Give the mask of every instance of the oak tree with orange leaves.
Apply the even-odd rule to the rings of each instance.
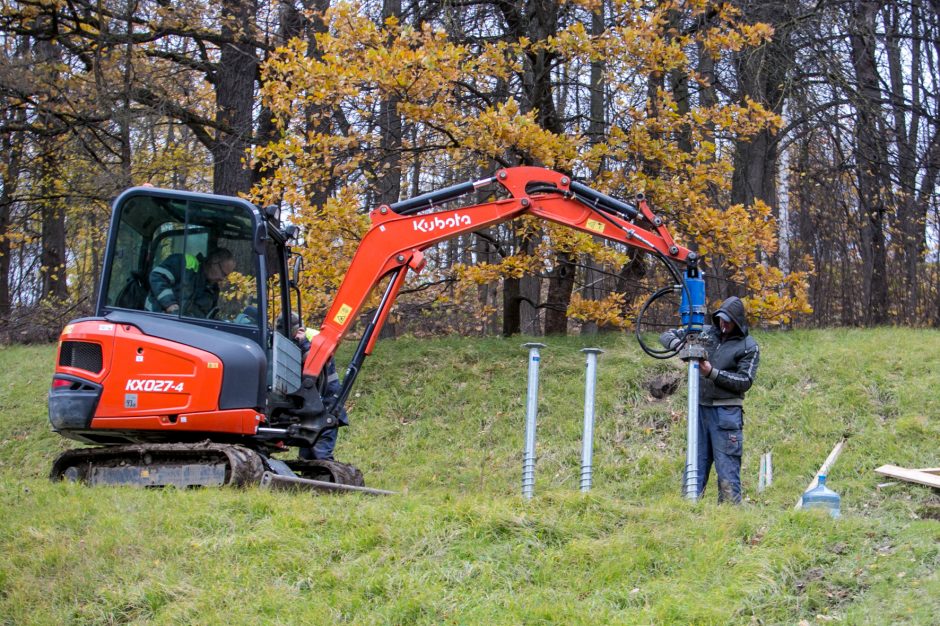
[[[295,222],[303,226],[309,300],[322,310],[340,280],[366,225],[365,211],[390,198],[373,187],[392,172],[400,176],[400,195],[409,196],[489,173],[503,165],[536,164],[569,173],[612,195],[626,197],[644,191],[682,243],[697,249],[742,291],[755,315],[766,323],[787,323],[794,314],[807,311],[805,273],[784,273],[767,261],[776,251],[776,221],[764,202],[729,206],[732,168],[731,142],[779,127],[779,118],[751,99],[737,102],[715,96],[708,76],[699,72],[706,60],[714,67],[735,52],[766,43],[773,31],[762,23],[745,23],[732,5],[698,1],[661,3],[651,9],[637,2],[568,2],[469,3],[458,11],[429,10],[406,22],[387,10],[373,15],[363,3],[336,3],[321,17],[326,27],[313,41],[294,39],[263,66],[264,101],[278,123],[279,139],[254,151],[254,159],[273,174],[251,193],[258,203],[282,202],[293,209]],[[570,322],[626,326],[657,278],[653,266],[624,248],[558,227],[526,218],[439,246],[422,275],[413,277],[399,310],[433,312],[447,318],[453,331],[492,331],[492,317],[501,311],[504,319],[520,320],[516,306],[545,311],[545,332],[565,332]],[[603,92],[603,125],[584,108],[592,89]],[[503,323],[502,332],[542,332],[542,326]],[[388,142],[390,111],[396,118],[390,123],[401,142]],[[506,297],[527,279],[534,289]],[[327,199],[309,192],[313,188],[333,190]],[[642,279],[629,286],[623,278],[631,272]],[[599,297],[597,282],[609,286]],[[588,290],[585,275],[595,276]]]

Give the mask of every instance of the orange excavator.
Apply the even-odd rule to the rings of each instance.
[[[695,265],[695,254],[677,244],[642,196],[628,203],[596,191],[562,173],[532,166],[500,169],[494,176],[453,186],[372,210],[370,227],[361,242],[322,325],[305,355],[293,340],[288,315],[303,319],[297,283],[301,264],[291,264],[291,243],[297,228],[282,225],[275,206],[264,210],[238,198],[141,187],[128,189],[115,200],[95,316],[72,321],[62,331],[49,400],[49,419],[56,433],[92,445],[65,451],[54,462],[51,477],[98,485],[179,486],[261,485],[340,491],[365,489],[360,472],[352,466],[332,461],[275,459],[273,453],[313,446],[323,432],[339,426],[337,418],[409,272],[420,272],[425,264],[423,251],[439,242],[528,214],[649,252],[664,261],[680,284],[683,280],[673,264]],[[366,325],[337,394],[326,394],[324,370],[359,315],[372,289],[386,281],[378,307]],[[484,189],[498,199],[453,209],[441,206]]]

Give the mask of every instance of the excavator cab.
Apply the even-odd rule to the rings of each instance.
[[[115,201],[95,317],[71,322],[63,332],[49,405],[52,427],[62,435],[90,443],[109,444],[210,439],[228,441],[254,438],[269,413],[300,385],[301,353],[278,318],[291,308],[288,272],[289,234],[278,223],[277,216],[238,198],[139,187],[127,190]]]

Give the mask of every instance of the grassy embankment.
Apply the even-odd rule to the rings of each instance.
[[[932,624],[940,613],[940,496],[929,488],[904,484],[877,491],[874,468],[886,462],[911,467],[940,466],[940,333],[934,331],[888,330],[759,333],[763,359],[758,384],[748,398],[744,468],[747,504],[740,508],[716,507],[714,488],[695,506],[678,497],[684,453],[685,392],[656,403],[642,390],[645,378],[670,366],[645,357],[629,337],[548,339],[543,355],[536,499],[526,503],[519,498],[527,358],[520,339],[409,339],[381,342],[362,376],[351,412],[353,427],[342,432],[337,456],[361,466],[370,485],[402,492],[389,498],[324,497],[245,490],[140,491],[50,484],[45,477],[55,453],[73,444],[49,432],[44,404],[54,358],[54,347],[0,347],[0,624],[207,623],[211,624],[390,623],[522,624],[761,623]],[[577,350],[590,344],[603,347],[598,380],[595,490],[586,497],[577,492],[584,382],[583,356]],[[830,475],[830,485],[843,496],[843,519],[792,510],[793,502],[841,435],[850,434],[849,444]],[[756,494],[759,454],[767,449],[774,453],[775,482],[768,491]]]

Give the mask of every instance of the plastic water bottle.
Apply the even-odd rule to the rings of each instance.
[[[805,492],[802,497],[803,508],[817,508],[828,510],[831,517],[836,518],[840,517],[841,498],[837,493],[826,487],[825,483],[826,479],[826,475],[819,475],[817,486]]]

